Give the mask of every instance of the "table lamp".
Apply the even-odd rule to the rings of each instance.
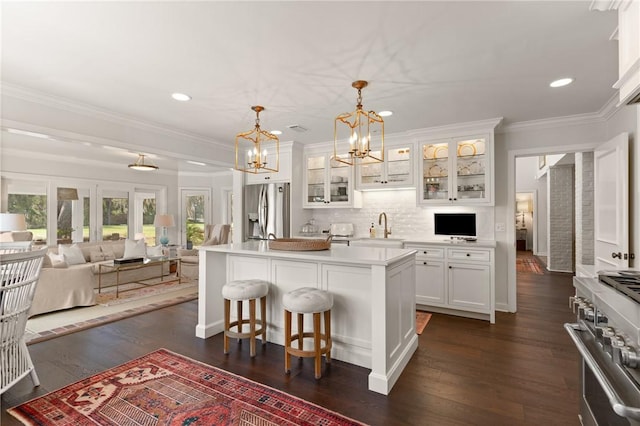
[[[162,235],[159,240],[162,245],[165,246],[168,244],[169,240],[167,233],[167,227],[175,227],[174,217],[170,214],[156,214],[154,221],[154,226],[163,228]]]
[[[23,231],[27,229],[26,225],[25,214],[5,213],[0,213],[0,232],[13,231]]]

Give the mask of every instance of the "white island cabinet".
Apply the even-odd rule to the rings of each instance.
[[[223,331],[223,301],[220,288],[229,280],[260,278],[272,282],[268,296],[267,317],[267,340],[280,345],[284,344],[284,313],[281,301],[284,293],[305,286],[317,287],[332,293],[334,298],[331,319],[331,331],[333,342],[332,358],[371,369],[367,389],[387,395],[417,348],[418,343],[415,327],[415,250],[334,245],[326,251],[292,251],[270,250],[266,241],[253,241],[245,243],[202,247],[200,253],[198,324],[195,331],[197,337],[207,338]],[[310,326],[311,321],[306,321],[305,327]]]

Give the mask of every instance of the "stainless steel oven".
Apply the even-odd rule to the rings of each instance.
[[[577,314],[577,322],[564,325],[581,356],[580,369],[580,421],[584,426],[601,425],[640,425],[640,358],[638,353],[640,334],[640,304],[600,280],[575,277],[576,296],[572,297],[570,302]]]

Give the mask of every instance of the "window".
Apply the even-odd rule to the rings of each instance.
[[[7,186],[8,203],[7,212],[24,214],[27,226],[27,230],[32,232],[34,241],[41,241],[46,242],[47,238],[47,205],[46,184],[42,182],[37,182],[9,180]]]
[[[128,235],[129,198],[127,192],[123,192],[105,191],[102,197],[102,240],[113,240],[126,239]]]

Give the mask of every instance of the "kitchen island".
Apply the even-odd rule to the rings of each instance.
[[[267,241],[251,241],[246,243],[201,247],[200,251],[198,323],[195,332],[197,337],[207,338],[223,331],[223,301],[220,288],[229,280],[260,278],[271,282],[267,308],[267,341],[284,345],[284,310],[281,301],[284,294],[297,288],[307,286],[321,288],[332,293],[334,298],[331,329],[333,343],[332,358],[371,369],[367,389],[387,395],[417,348],[418,343],[415,326],[415,250],[332,245],[331,250],[317,251],[292,251],[270,250]]]

